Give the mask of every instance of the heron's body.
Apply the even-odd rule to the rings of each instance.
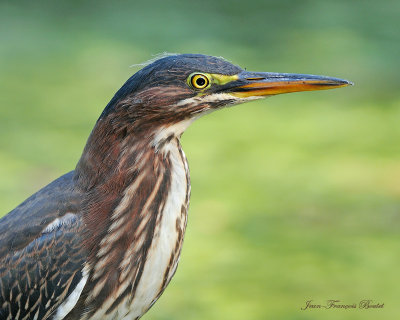
[[[161,59],[148,66],[130,78],[112,99],[95,125],[75,170],[61,177],[32,196],[0,220],[0,319],[50,319],[54,320],[139,319],[161,295],[174,274],[179,260],[186,225],[190,191],[188,164],[179,141],[181,135],[194,119],[215,109],[264,95],[280,93],[275,84],[282,84],[282,77],[275,74],[249,73],[221,59],[199,55],[181,55]],[[349,84],[343,80],[302,75],[301,82],[296,78],[301,90],[311,90],[307,85],[336,87]],[[290,79],[283,92],[296,91]]]
[[[121,168],[116,171],[120,184],[107,186],[101,196],[94,199],[78,185],[77,172],[72,172],[60,178],[30,198],[3,219],[2,234],[1,247],[12,249],[4,252],[2,267],[12,274],[2,275],[2,302],[7,301],[2,309],[3,314],[9,310],[12,319],[35,319],[44,319],[52,313],[54,319],[63,319],[72,310],[67,319],[137,319],[155,302],[170,281],[177,267],[186,225],[190,190],[188,164],[178,139],[182,132],[165,129],[148,135],[137,143],[131,142],[128,149],[115,160]],[[27,208],[41,218],[50,221],[37,236],[17,246],[9,242],[14,236],[6,230],[15,230],[14,222],[23,223],[21,233],[29,234],[33,232],[29,219]],[[35,299],[27,299],[12,292],[25,287],[29,291],[42,282],[43,289],[37,298],[47,301],[54,291],[59,300],[47,305]],[[56,193],[69,206],[61,211],[57,206],[48,207]],[[89,231],[100,233],[89,248],[81,247]],[[106,214],[105,226],[98,227],[98,214]],[[72,309],[80,304],[85,305],[86,315]],[[56,285],[60,282],[72,283],[61,292],[61,286]],[[81,258],[72,265],[69,257]],[[40,278],[29,279],[31,271]],[[114,210],[104,210],[112,203]],[[12,310],[12,306],[18,306],[19,313]],[[89,230],[84,231],[84,226],[90,226]],[[57,259],[60,255],[64,257],[63,261]],[[95,252],[89,259],[89,252]],[[41,257],[39,266],[35,263]],[[143,203],[138,203],[139,195]],[[114,304],[116,300],[123,303]],[[60,264],[53,265],[53,261]]]

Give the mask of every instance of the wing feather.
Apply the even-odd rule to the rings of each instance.
[[[28,199],[0,220],[0,319],[50,319],[60,305],[66,300],[82,281],[84,276],[83,269],[88,254],[82,246],[84,225],[79,211],[80,195],[73,189],[73,173],[69,173],[56,180]]]

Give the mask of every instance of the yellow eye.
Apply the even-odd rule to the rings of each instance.
[[[203,89],[207,87],[209,85],[210,81],[209,81],[208,77],[203,74],[195,74],[191,76],[190,82],[193,88],[199,89]]]

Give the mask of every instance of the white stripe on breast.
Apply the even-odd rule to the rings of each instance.
[[[107,309],[114,301],[117,295],[109,298],[104,304],[101,310],[99,310],[92,316],[88,319],[96,319],[109,320],[113,319],[132,320],[142,316],[151,306],[157,299],[164,283],[164,276],[169,266],[172,253],[176,250],[176,246],[179,235],[177,228],[177,220],[181,221],[181,234],[184,233],[186,217],[182,217],[182,205],[186,206],[187,192],[186,166],[181,157],[177,140],[174,140],[164,146],[158,151],[170,155],[171,173],[171,183],[170,188],[163,211],[160,213],[159,220],[154,231],[153,239],[146,258],[146,262],[138,285],[135,291],[134,298],[130,297],[126,297],[113,312],[106,315],[105,313]],[[177,252],[167,276],[167,284],[174,273],[179,259],[179,252]],[[122,266],[128,261],[122,261]],[[171,132],[166,131],[164,136]],[[123,286],[130,283],[122,283]],[[160,134],[157,138],[161,138]],[[129,256],[129,249],[127,252]]]
[[[164,147],[166,152],[170,151],[171,169],[171,182],[170,191],[163,211],[161,214],[161,219],[155,230],[153,240],[147,256],[145,267],[136,291],[132,306],[133,308],[132,313],[128,315],[130,316],[122,319],[132,319],[145,313],[154,301],[161,289],[163,281],[163,277],[170,261],[171,255],[174,252],[178,237],[178,232],[176,229],[176,222],[181,216],[181,209],[182,205],[186,205],[186,198],[187,184],[185,167],[180,155],[178,146],[173,142]],[[169,272],[168,278],[171,277],[178,261],[178,256]]]

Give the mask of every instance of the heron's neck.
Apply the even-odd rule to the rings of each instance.
[[[113,126],[113,121],[99,120],[93,130],[88,140],[82,155],[75,170],[75,176],[78,186],[84,190],[89,190],[99,185],[110,184],[110,188],[114,190],[123,188],[129,178],[134,172],[134,168],[142,161],[146,161],[146,158],[161,157],[165,156],[169,149],[175,147],[180,148],[179,138],[193,120],[189,119],[176,123],[144,128],[137,128],[130,124],[121,124],[117,127]],[[178,140],[178,143],[170,143],[174,140]]]
[[[98,122],[89,139],[75,172],[77,187],[83,190],[82,213],[86,229],[87,240],[84,244],[90,255],[88,259],[92,288],[87,291],[91,293],[85,300],[89,305],[88,309],[105,311],[95,306],[106,304],[111,306],[107,313],[116,312],[114,301],[127,299],[141,310],[149,307],[162,292],[174,273],[177,264],[186,224],[186,216],[190,192],[189,173],[186,158],[180,146],[179,137],[189,123],[184,123],[162,126],[150,131],[143,131],[130,127],[115,130],[106,123]],[[112,286],[104,285],[112,282],[117,276],[124,290],[122,293]],[[103,314],[96,315],[92,318],[101,319]]]

